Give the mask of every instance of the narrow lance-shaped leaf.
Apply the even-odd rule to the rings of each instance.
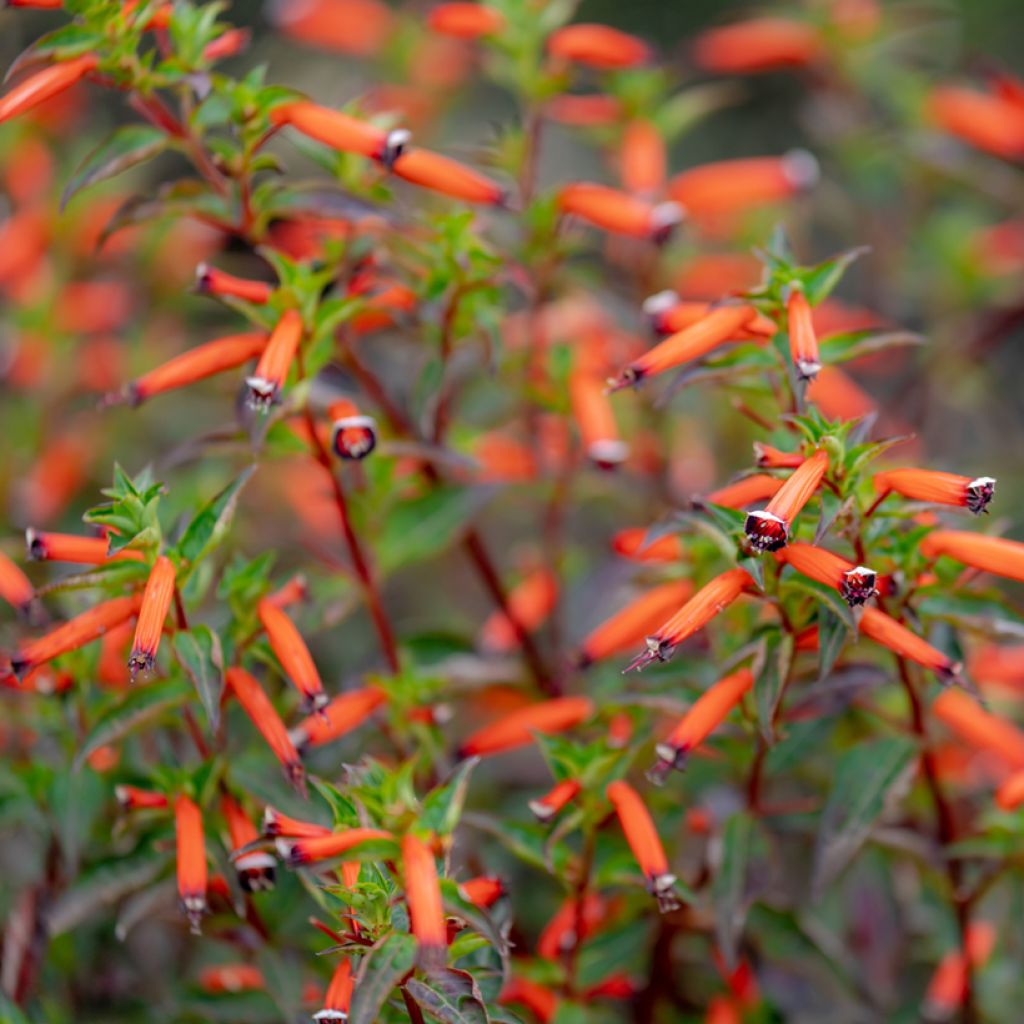
[[[775,631],[763,639],[755,676],[754,693],[760,731],[766,742],[774,743],[774,720],[779,701],[792,664],[794,642],[792,634]]]
[[[401,979],[415,967],[417,944],[413,936],[405,933],[394,933],[387,936],[376,945],[362,958],[355,980],[355,988],[348,1019],[349,1024],[374,1024],[387,1000]]]
[[[249,466],[233,481],[205,505],[188,525],[178,544],[178,550],[182,557],[190,562],[194,562],[205,554],[219,539],[229,524],[241,491],[255,471],[256,466]]]
[[[737,812],[726,823],[723,834],[721,860],[712,884],[712,900],[715,911],[715,926],[717,940],[722,953],[730,967],[735,966],[738,943],[747,913],[747,881],[753,835],[753,819],[745,812]]]
[[[217,732],[220,719],[220,703],[225,684],[223,655],[219,637],[207,625],[199,624],[186,631],[178,631],[173,638],[173,648],[178,661],[195,686],[207,716],[211,732]]]
[[[168,147],[170,142],[166,133],[152,126],[139,124],[123,126],[115,131],[82,162],[68,181],[63,191],[60,204],[61,211],[78,192],[96,183],[107,180],[154,157]]]
[[[444,1024],[488,1024],[489,1017],[479,989],[472,975],[466,971],[449,969],[434,976],[429,984],[414,978],[405,985],[406,990],[422,1009]]]
[[[445,782],[430,792],[423,801],[423,810],[420,817],[420,823],[426,829],[439,835],[449,835],[456,828],[464,805],[471,773],[481,758],[473,757],[462,762]]]

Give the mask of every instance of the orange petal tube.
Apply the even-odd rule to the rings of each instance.
[[[678,909],[679,903],[674,891],[676,876],[669,871],[667,858],[651,817],[639,794],[625,781],[615,781],[608,785],[605,792],[617,815],[624,835],[636,861],[646,879],[649,891],[655,896],[662,913]]]

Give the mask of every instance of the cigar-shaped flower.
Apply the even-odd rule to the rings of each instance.
[[[244,669],[237,667],[230,667],[225,674],[227,684],[234,693],[247,715],[259,731],[281,764],[290,783],[301,792],[304,788],[304,771],[299,754],[289,735],[287,728],[265,692],[256,679]]]
[[[233,28],[227,30],[211,42],[206,45],[203,50],[203,59],[208,62],[212,62],[236,56],[247,48],[252,38],[252,31],[247,28]]]
[[[265,809],[261,826],[262,835],[269,837],[302,838],[314,838],[332,835],[332,830],[325,826],[295,819],[268,805]]]
[[[628,456],[629,447],[621,438],[612,408],[602,379],[588,372],[577,370],[570,375],[569,388],[571,405],[585,451],[589,459],[601,468],[610,469],[620,463]]]
[[[646,880],[648,889],[657,901],[661,912],[668,912],[678,908],[679,902],[674,891],[676,876],[670,872],[666,855],[648,810],[637,792],[626,782],[619,780],[607,785],[606,794],[617,815],[624,835],[636,861]]]
[[[10,559],[7,555],[0,551],[0,597],[17,610],[24,612],[30,607],[35,597],[35,593],[32,583],[18,565]]]
[[[600,625],[585,638],[577,651],[577,663],[582,667],[634,648],[640,643],[693,595],[693,585],[688,579],[665,583],[649,590]]]
[[[459,883],[459,892],[467,901],[478,907],[486,909],[494,905],[506,892],[505,886],[501,879],[496,877],[481,876]]]
[[[986,476],[972,478],[956,474],[920,469],[897,469],[876,473],[873,479],[875,489],[878,494],[883,495],[894,492],[909,499],[966,508],[976,515],[986,511],[994,495],[996,479]]]
[[[596,932],[605,919],[608,910],[606,901],[596,892],[588,891],[581,902],[572,896],[565,900],[550,919],[538,938],[535,952],[537,956],[548,962],[555,962],[576,948]]]
[[[827,418],[849,420],[862,418],[874,412],[876,408],[874,401],[851,377],[837,367],[826,365],[810,384],[805,394],[806,400],[814,404]]]
[[[278,852],[291,868],[332,859],[345,855],[365,843],[394,840],[392,833],[377,828],[355,827],[343,831],[308,837],[289,838],[283,837],[277,840]]]
[[[639,562],[670,563],[680,561],[684,555],[684,548],[681,540],[677,534],[668,534],[648,541],[649,528],[636,527],[619,530],[612,539],[612,548],[618,555]]]
[[[828,454],[823,450],[819,450],[797,467],[763,509],[748,513],[744,531],[752,546],[759,551],[777,551],[787,544],[793,521],[817,490],[828,469]]]
[[[266,980],[259,968],[252,964],[238,963],[218,964],[205,968],[199,973],[198,982],[203,991],[212,994],[230,994],[266,990]]]
[[[351,960],[346,957],[339,961],[332,976],[325,995],[323,1008],[314,1014],[312,1019],[319,1024],[343,1024],[348,1018],[354,987],[354,980]]]
[[[644,42],[636,37],[606,25],[593,23],[578,23],[558,29],[549,36],[547,44],[548,53],[554,59],[574,62],[604,70],[611,70],[633,67],[646,63],[650,57],[650,50]]]
[[[101,537],[88,537],[35,530],[30,528],[26,532],[26,544],[28,555],[32,560],[47,561],[57,561],[89,565],[99,565],[114,561],[140,561],[144,559],[143,553],[137,550],[125,549],[110,555],[108,539]]]
[[[553,818],[570,802],[578,795],[581,789],[581,784],[576,779],[566,779],[557,783],[542,797],[529,801],[529,809],[540,822],[548,822]]]
[[[764,474],[754,474],[745,477],[694,500],[694,504],[698,507],[710,504],[736,509],[743,509],[750,505],[764,502],[774,497],[782,487],[784,480]]]
[[[36,72],[22,81],[0,98],[0,124],[32,109],[70,88],[97,68],[99,61],[95,55],[87,54],[82,56],[58,63]]]
[[[909,630],[895,619],[875,607],[865,606],[859,624],[861,634],[888,648],[898,655],[913,661],[935,672],[944,680],[952,679],[959,674],[960,666],[946,655]]]
[[[391,169],[396,175],[412,183],[447,196],[473,203],[487,205],[503,205],[506,199],[506,192],[498,183],[469,167],[443,155],[417,147],[403,151],[393,162]]]
[[[585,182],[564,185],[558,195],[558,207],[563,214],[572,215],[611,233],[663,242],[683,219],[683,210],[673,202],[656,204],[607,186]]]
[[[994,686],[1019,694],[1024,688],[1024,644],[1004,645],[986,643],[971,653],[969,664],[969,676],[981,686]]]
[[[463,758],[474,756],[489,756],[512,750],[532,743],[536,733],[551,734],[567,731],[590,718],[594,712],[594,703],[588,697],[562,697],[536,703],[516,710],[475,732],[462,743],[459,749],[459,756]]]
[[[262,352],[252,375],[245,379],[249,392],[249,402],[252,407],[265,412],[278,398],[298,349],[303,330],[302,318],[296,310],[286,310],[275,326]]]
[[[576,127],[594,127],[612,124],[619,119],[622,113],[622,104],[617,98],[603,94],[561,94],[551,98],[544,107],[545,116],[551,120]]]
[[[655,333],[659,335],[671,335],[691,326],[706,317],[715,307],[710,302],[682,300],[674,291],[666,290],[651,295],[644,301],[642,309]],[[735,335],[736,340],[752,339],[765,340],[772,338],[777,332],[777,327],[773,321],[761,314],[756,312]]]
[[[755,585],[752,577],[743,568],[734,568],[723,573],[705,585],[651,635],[645,638],[646,649],[630,663],[626,670],[640,669],[655,661],[666,661],[671,657],[676,647],[686,639],[701,629],[745,592],[753,590]]]
[[[813,323],[811,307],[803,291],[794,288],[790,293],[787,303],[787,315],[790,355],[799,377],[804,380],[814,380],[821,368],[821,362],[817,334]]]
[[[321,678],[306,644],[290,618],[280,607],[264,598],[258,604],[258,616],[267,634],[268,640],[286,675],[302,696],[304,710],[311,712],[318,711],[327,705],[329,699],[323,688]]]
[[[480,644],[485,651],[496,654],[508,654],[520,647],[520,635],[513,623],[512,619],[528,632],[534,630],[544,622],[556,605],[558,597],[558,586],[556,577],[548,568],[540,566],[529,573],[509,592],[507,602],[510,616],[499,610],[491,614],[481,627]]]
[[[925,536],[921,543],[920,550],[926,557],[935,558],[944,555],[973,568],[1007,578],[1024,582],[1024,543],[1011,540],[959,531],[937,530]]]
[[[101,647],[96,673],[98,681],[106,687],[119,690],[125,688],[130,682],[130,674],[127,667],[127,653],[134,634],[133,625],[129,619],[106,631],[101,638]]]
[[[226,371],[236,369],[262,354],[267,344],[268,335],[254,332],[226,336],[212,340],[178,355],[127,384],[120,399],[136,406],[157,395],[184,387]],[[108,399],[108,403],[118,401],[116,397]]]
[[[115,787],[115,797],[122,811],[130,811],[150,809],[166,809],[168,805],[168,799],[164,793],[142,789],[135,786],[124,784],[120,784]]]
[[[667,158],[664,138],[654,123],[650,119],[636,118],[628,123],[623,134],[620,157],[620,172],[623,185],[628,192],[643,196],[653,196],[662,192],[665,184]]]
[[[926,112],[930,121],[943,131],[959,138],[977,148],[1007,159],[1018,159],[1024,156],[1024,107],[1005,96],[959,86],[943,86],[934,90],[929,98]]]
[[[996,803],[1003,810],[1012,811],[1019,807],[1024,801],[1024,769],[1020,769],[1005,778],[996,791]]]
[[[806,150],[794,150],[781,157],[746,158],[708,163],[687,170],[673,177],[667,186],[670,197],[683,206],[692,217],[698,218],[730,215],[753,208],[781,202],[814,186],[819,178],[818,161]]]
[[[683,769],[690,752],[700,745],[721,723],[753,685],[754,677],[752,671],[745,667],[719,680],[700,696],[663,741],[656,745],[657,762],[650,774],[652,780],[661,782],[670,769]]]
[[[238,277],[205,263],[201,263],[196,268],[195,288],[198,293],[218,297],[228,297],[240,299],[255,304],[266,304],[275,288],[266,282]]]
[[[243,890],[250,892],[269,890],[274,886],[276,861],[272,855],[262,850],[252,850],[242,851],[260,838],[259,832],[240,804],[226,791],[221,797],[221,808],[228,830],[231,847],[231,859],[238,875],[239,882]]]
[[[115,598],[102,603],[61,625],[43,636],[24,644],[11,658],[12,669],[20,678],[31,669],[70,651],[75,650],[100,637],[107,631],[126,621],[139,611],[143,600],[141,593]]]
[[[857,566],[830,551],[810,544],[792,543],[775,554],[778,560],[790,565],[798,572],[816,581],[835,588],[851,607],[862,605],[870,598],[878,593],[878,575],[874,570],[864,566]]]
[[[199,806],[188,796],[182,794],[176,797],[174,805],[176,836],[178,892],[193,934],[198,934],[201,917],[207,910],[207,889],[208,875],[202,815]]]
[[[477,2],[450,2],[439,4],[431,9],[427,16],[426,24],[429,29],[440,34],[471,40],[500,33],[506,25],[504,16],[498,11]]]
[[[269,602],[282,609],[301,602],[307,599],[309,594],[308,582],[305,576],[299,572],[278,589],[267,596]]]
[[[608,382],[612,391],[636,385],[647,378],[670,370],[703,357],[730,340],[753,318],[757,311],[746,303],[716,307],[696,323],[666,338],[628,365],[619,375]]]
[[[778,17],[757,17],[703,32],[698,36],[693,49],[693,58],[697,65],[704,70],[723,74],[757,73],[790,67],[802,67],[816,62],[825,52],[824,42],[816,26],[809,23]]]
[[[1024,769],[1024,732],[1005,719],[982,708],[976,700],[960,689],[948,689],[939,695],[931,706],[931,712],[962,740],[971,746],[995,754],[1016,771]]]
[[[164,626],[174,596],[176,571],[174,564],[167,556],[159,556],[151,569],[142,596],[134,638],[128,661],[129,671],[133,679],[138,672],[152,669],[158,649]]]
[[[801,465],[805,460],[804,454],[797,452],[787,452],[765,443],[755,441],[753,446],[756,465],[760,468],[780,469],[785,468],[795,468]]]
[[[361,414],[355,403],[349,399],[340,399],[329,406],[328,413],[332,421],[331,436],[331,448],[338,457],[344,460],[362,460],[373,451],[377,443],[377,426],[375,420],[367,415]]]
[[[968,987],[968,966],[976,970],[987,962],[994,948],[997,935],[996,929],[989,922],[975,921],[968,925],[964,949],[953,950],[942,957],[928,985],[922,1009],[926,1020],[948,1020],[954,1018],[964,1003]]]
[[[606,743],[612,750],[624,749],[632,739],[634,730],[632,717],[627,712],[620,712],[613,715],[609,721],[606,737]]]
[[[297,101],[273,108],[270,115],[271,123],[280,126],[290,126],[302,134],[341,152],[353,153],[388,164],[400,153],[410,137],[406,130],[400,129],[391,132],[371,123],[308,101]]]
[[[370,686],[339,695],[318,711],[311,714],[291,730],[290,735],[296,747],[302,750],[319,747],[340,738],[366,722],[377,708],[386,703],[387,695],[381,688]]]
[[[427,844],[412,833],[407,833],[401,839],[401,853],[406,896],[410,919],[410,929],[418,944],[421,965],[427,970],[440,970],[444,966],[447,949],[447,930],[438,878],[434,856]]]
[[[498,996],[498,1005],[521,1005],[526,1007],[537,1019],[542,1024],[549,1024],[554,1020],[561,999],[551,987],[521,976],[516,976],[508,979],[502,987]]]

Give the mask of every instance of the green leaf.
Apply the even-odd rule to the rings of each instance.
[[[758,656],[758,667],[755,674],[754,693],[761,733],[768,744],[774,743],[774,720],[780,697],[792,663],[794,644],[793,635],[775,630],[761,640],[762,646]]]
[[[746,884],[752,844],[754,821],[747,812],[741,811],[732,815],[726,823],[723,831],[721,860],[711,886],[711,895],[714,911],[717,942],[730,968],[736,965],[738,944],[742,932],[747,910]]]
[[[83,189],[101,181],[107,180],[154,157],[169,147],[170,141],[165,132],[151,126],[139,124],[120,127],[94,150],[79,166],[65,186],[60,200],[60,210],[64,210],[71,198]]]
[[[488,1024],[488,1015],[479,988],[471,974],[465,971],[450,968],[431,979],[431,985],[414,978],[405,985],[406,990],[422,1009],[445,1024]]]
[[[349,1024],[375,1024],[388,998],[402,978],[413,969],[416,961],[417,942],[410,934],[392,933],[377,943],[361,961],[355,980],[355,988],[348,1019]]]
[[[926,341],[924,337],[913,332],[903,330],[885,331],[861,330],[840,333],[823,338],[820,344],[821,359],[828,364],[840,363],[856,359],[862,356],[892,348],[924,345]]]
[[[828,296],[839,282],[848,267],[857,259],[869,250],[863,246],[850,249],[828,260],[809,268],[802,268],[793,275],[801,282],[808,301],[814,307]]]
[[[816,847],[811,896],[818,900],[826,886],[836,879],[867,839],[874,824],[890,801],[900,797],[917,755],[916,743],[904,737],[891,737],[860,744],[841,755],[836,768],[834,784],[821,818]]]
[[[157,718],[173,708],[185,703],[192,692],[191,686],[183,680],[175,679],[145,685],[129,692],[125,699],[106,711],[96,722],[76,754],[73,764],[76,771],[96,749],[123,738],[140,725]]]
[[[231,520],[240,492],[255,472],[256,466],[251,464],[233,481],[203,507],[189,524],[177,545],[177,550],[186,561],[194,562],[204,555],[219,542]]]
[[[818,607],[817,619],[819,639],[818,682],[828,677],[851,633],[849,626],[828,606],[823,604]]]
[[[819,604],[823,605],[833,612],[851,630],[856,630],[856,625],[852,610],[841,596],[836,588],[801,575],[795,572],[786,574],[783,581],[786,592],[795,591],[806,593],[813,597]]]
[[[173,649],[178,661],[194,685],[205,710],[211,732],[215,733],[219,727],[220,715],[220,703],[225,683],[223,654],[219,637],[207,625],[199,624],[186,631],[180,631],[173,637]]]
[[[424,800],[419,822],[422,827],[443,836],[451,834],[458,824],[466,798],[470,776],[480,759],[475,757],[464,761],[454,770],[446,781],[432,790]]]

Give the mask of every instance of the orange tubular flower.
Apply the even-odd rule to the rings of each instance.
[[[888,648],[898,655],[909,659],[935,672],[945,680],[958,676],[961,667],[948,657],[881,610],[865,605],[859,625],[860,633]]]
[[[621,439],[615,417],[602,380],[589,372],[577,370],[570,375],[569,384],[570,399],[573,411],[587,455],[596,465],[604,469],[611,469],[627,457],[629,449],[627,444]]]
[[[567,779],[558,783],[541,798],[529,801],[528,806],[537,819],[542,822],[548,822],[554,817],[570,802],[577,796],[581,789],[581,785],[576,779]]]
[[[557,30],[549,37],[547,47],[549,55],[556,60],[571,61],[604,70],[628,68],[644,64],[650,57],[650,50],[644,42],[636,37],[602,24],[581,23],[567,26]]]
[[[281,764],[290,783],[301,792],[304,788],[304,771],[298,752],[292,742],[287,729],[267,695],[256,679],[242,668],[232,667],[226,671],[226,682],[235,694],[247,715],[259,731]]]
[[[748,514],[745,525],[746,536],[756,551],[777,551],[787,544],[792,522],[816,491],[828,469],[828,454],[823,450],[819,450],[803,462],[786,480],[764,509],[752,511]]]
[[[565,900],[548,922],[538,939],[535,955],[553,963],[576,948],[599,929],[607,914],[607,905],[600,895],[594,892],[586,892],[581,905],[578,900],[571,897]]]
[[[299,101],[276,107],[270,114],[271,123],[280,126],[288,125],[301,133],[338,151],[358,154],[381,162],[389,166],[400,153],[411,136],[407,130],[401,129],[389,132],[371,123],[308,101]]]
[[[708,163],[684,171],[672,178],[668,186],[668,194],[695,219],[725,216],[758,207],[781,202],[795,195],[812,189],[819,179],[819,163],[809,152],[797,149],[779,157],[746,158]]]
[[[712,304],[702,301],[683,301],[673,290],[664,290],[648,297],[644,302],[642,308],[656,334],[661,335],[674,334],[697,323],[714,310]],[[760,313],[755,313],[742,329],[737,332],[736,339],[748,339],[766,340],[771,338],[778,332],[774,322]]]
[[[686,602],[693,595],[693,584],[688,580],[679,580],[663,584],[648,591],[601,624],[586,637],[580,646],[577,656],[578,666],[583,667],[633,648],[670,616],[672,612]]]
[[[437,33],[470,40],[500,33],[505,26],[505,19],[498,11],[474,2],[450,2],[440,4],[432,9],[427,16],[427,27]]]
[[[831,419],[858,419],[875,411],[875,404],[863,389],[843,371],[833,366],[824,366],[816,378],[809,386],[805,394],[807,401],[814,403],[825,416]]]
[[[21,82],[0,99],[0,124],[36,107],[55,96],[65,91],[89,74],[98,66],[98,58],[91,53],[53,65],[37,72]]]
[[[721,306],[714,309],[698,322],[666,338],[627,366],[617,377],[608,382],[612,391],[636,385],[648,377],[661,373],[705,356],[724,343],[735,338],[737,333],[756,316],[756,310],[747,304]]]
[[[521,1005],[526,1007],[537,1019],[542,1024],[550,1024],[558,1010],[559,998],[552,989],[526,978],[520,977],[512,977],[506,981],[499,994],[497,1002],[501,1005]]]
[[[790,354],[801,380],[814,380],[821,368],[817,336],[812,319],[812,310],[802,290],[792,289],[787,302],[787,312]]]
[[[187,386],[228,370],[235,369],[262,354],[267,345],[268,335],[261,333],[244,333],[219,338],[198,346],[173,358],[129,383],[125,388],[124,399],[135,407],[156,395]]]
[[[133,679],[138,672],[150,670],[153,666],[166,619],[174,595],[176,570],[173,562],[165,556],[159,556],[151,569],[142,597],[134,639],[128,662],[129,671]]]
[[[135,594],[108,600],[72,619],[43,636],[26,644],[11,657],[11,668],[21,678],[31,669],[70,651],[75,650],[100,637],[108,630],[126,621],[138,612],[142,603],[142,594]]]
[[[240,278],[220,270],[205,263],[200,263],[196,269],[196,290],[201,294],[222,297],[236,298],[256,304],[265,304],[269,299],[274,289],[272,285],[265,282]]]
[[[616,554],[635,561],[666,563],[679,561],[685,554],[679,535],[669,534],[645,543],[649,529],[641,527],[619,530],[612,539],[612,547]]]
[[[639,118],[628,122],[623,136],[620,160],[620,172],[623,185],[628,192],[645,196],[656,195],[664,191],[667,159],[664,140],[657,128],[650,120]],[[679,203],[685,208],[686,203]]]
[[[931,707],[933,714],[968,744],[976,748],[994,753],[1016,771],[1024,770],[1024,732],[1008,721],[982,708],[976,701],[961,690],[949,689],[940,694]]]
[[[909,499],[933,503],[965,507],[975,514],[986,512],[995,492],[996,479],[986,476],[971,478],[956,474],[919,469],[886,470],[875,474],[873,479],[876,492],[882,495],[895,492]]]
[[[499,754],[532,743],[535,733],[551,734],[566,731],[586,721],[594,712],[593,702],[587,697],[564,697],[536,703],[509,713],[497,721],[476,731],[460,745],[459,754],[461,758]]]
[[[615,97],[602,94],[589,94],[583,95],[563,94],[550,99],[545,106],[545,114],[549,119],[565,124],[580,127],[590,127],[606,125],[614,122],[620,117],[622,110],[621,102]]]
[[[221,809],[227,825],[231,844],[231,859],[236,869],[241,887],[247,892],[269,890],[273,888],[275,880],[275,859],[266,851],[254,850],[238,853],[244,848],[260,839],[259,833],[239,803],[229,793],[223,793],[221,801]]]
[[[638,238],[648,238],[658,243],[664,242],[683,217],[683,212],[677,204],[670,202],[656,205],[608,186],[585,182],[564,185],[558,196],[558,207],[563,214],[573,215],[606,231]]]
[[[695,43],[693,55],[696,64],[704,70],[724,74],[758,73],[782,68],[808,66],[824,56],[824,44],[818,30],[812,25],[782,18],[764,17],[751,19],[701,33]]]
[[[756,474],[747,476],[695,500],[696,506],[711,504],[729,508],[738,509],[773,498],[783,486],[784,480],[763,474]]]
[[[1011,811],[1019,807],[1024,801],[1024,770],[1018,770],[1004,780],[996,791],[996,802],[1001,809]]]
[[[201,916],[208,909],[206,896],[208,876],[202,816],[198,805],[188,796],[181,794],[176,798],[174,806],[176,829],[178,891],[193,933],[198,935]]]
[[[943,554],[971,567],[1000,576],[1024,582],[1024,543],[1001,538],[956,531],[936,530],[926,536],[921,543],[920,550],[926,557],[936,558]]]
[[[794,543],[776,553],[777,559],[790,565],[799,573],[817,581],[836,588],[845,601],[852,607],[865,604],[868,599],[878,593],[878,574],[873,570],[863,566],[856,566],[830,551],[810,544]]]
[[[280,854],[290,867],[296,867],[342,856],[364,843],[369,842],[393,840],[393,835],[389,832],[374,828],[357,827],[340,832],[331,832],[327,834],[293,839],[289,838],[278,838],[277,847]]]
[[[478,907],[486,909],[494,905],[506,892],[504,884],[498,877],[479,876],[459,884],[460,894],[469,902]]]
[[[257,609],[259,618],[267,634],[270,644],[286,675],[302,695],[304,709],[313,712],[318,711],[327,705],[328,699],[317,669],[306,644],[290,619],[282,609],[267,599],[261,599]]]
[[[798,452],[786,452],[765,443],[755,441],[753,445],[755,460],[758,467],[775,469],[784,468],[795,468],[801,465],[805,460],[803,455]]]
[[[930,981],[925,997],[923,1008],[925,1017],[930,1020],[950,1020],[963,1004],[967,991],[968,977],[968,964],[976,969],[983,966],[989,958],[994,948],[997,932],[989,922],[972,922],[967,928],[965,950],[955,950],[948,953],[941,959]]]
[[[987,642],[974,652],[969,661],[969,676],[981,686],[999,687],[1018,694],[1024,689],[1024,644],[1001,646]]]
[[[724,719],[753,685],[754,677],[750,668],[743,668],[718,681],[699,697],[670,733],[667,738],[656,746],[658,761],[649,774],[653,781],[662,782],[670,770],[683,768],[690,752],[698,746]]]
[[[307,599],[309,592],[306,577],[301,573],[294,576],[277,590],[268,595],[267,600],[279,608],[284,608],[303,601]]]
[[[383,690],[371,686],[337,696],[325,706],[298,724],[290,733],[293,743],[301,750],[322,746],[339,738],[363,724],[377,708],[386,703],[387,697]]]
[[[712,619],[736,600],[741,594],[754,588],[754,580],[744,569],[736,568],[723,573],[705,585],[653,634],[645,638],[646,649],[629,664],[625,671],[640,669],[654,661],[665,661],[671,658],[676,646],[708,624]]]
[[[253,375],[246,378],[246,383],[249,389],[249,401],[251,406],[260,411],[266,411],[277,399],[299,347],[303,331],[302,317],[296,310],[287,310],[282,315],[273,330],[262,352]]]
[[[362,460],[373,451],[377,443],[377,428],[375,420],[369,416],[360,414],[356,404],[347,398],[333,402],[327,411],[332,421],[331,448],[342,460]]]
[[[251,30],[244,28],[234,28],[226,31],[206,46],[203,51],[204,60],[211,62],[235,56],[247,48],[252,36]]]
[[[500,206],[507,200],[505,190],[497,183],[467,166],[442,155],[420,148],[404,150],[394,161],[391,168],[396,175],[412,183],[454,198],[477,204]]]
[[[401,840],[401,849],[407,901],[412,933],[419,945],[421,963],[426,969],[438,970],[444,967],[447,947],[447,931],[434,856],[427,844],[411,833],[407,833]]]
[[[34,560],[47,561],[59,561],[78,564],[97,565],[113,561],[123,561],[128,560],[141,561],[145,558],[141,551],[124,549],[112,555],[108,554],[109,544],[107,538],[97,537],[87,537],[39,531],[30,528],[26,532],[26,543],[29,557]]]
[[[350,958],[342,958],[336,967],[324,998],[324,1007],[313,1015],[313,1020],[321,1024],[340,1024],[347,1021],[354,988],[352,965]]]
[[[18,565],[10,559],[7,555],[0,551],[0,597],[17,610],[25,612],[32,603],[35,596],[32,583]]]
[[[558,600],[557,580],[552,572],[545,567],[539,567],[530,573],[512,589],[508,596],[507,603],[511,617],[527,631],[535,630],[548,617]],[[520,644],[519,634],[508,617],[500,610],[490,615],[481,628],[480,637],[481,647],[489,653],[506,654],[517,650]]]
[[[115,787],[115,797],[122,811],[130,811],[146,809],[164,809],[168,807],[168,801],[165,794],[158,792],[145,790],[131,785],[120,784]]]
[[[212,994],[234,993],[265,990],[266,982],[262,972],[254,965],[241,963],[220,964],[205,968],[199,974],[198,981],[201,988],[206,992]]]
[[[100,683],[109,688],[118,690],[123,689],[130,683],[130,674],[127,668],[127,660],[126,656],[134,631],[130,619],[125,621],[105,632],[102,637],[100,654],[97,666],[97,678]]]
[[[1024,106],[1004,96],[982,92],[975,89],[955,86],[946,86],[935,89],[928,100],[926,114],[930,121],[946,133],[953,135],[979,149],[1007,159],[1018,159],[1024,156]]]
[[[301,821],[290,817],[272,807],[268,806],[265,810],[262,822],[262,834],[267,837],[306,838],[315,838],[333,835],[332,830],[327,827],[318,824]]]
[[[670,873],[666,856],[650,815],[639,795],[628,783],[620,780],[608,785],[605,792],[617,815],[624,835],[637,862],[647,881],[648,889],[657,901],[661,912],[668,912],[678,908],[679,902],[674,892],[676,876]]]

